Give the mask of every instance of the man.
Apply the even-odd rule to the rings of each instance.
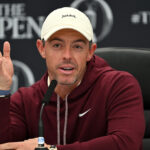
[[[93,41],[93,32],[91,24],[85,14],[74,8],[65,7],[56,10],[49,14],[42,27],[41,34],[41,40],[37,40],[37,47],[40,54],[46,61],[47,71],[40,81],[36,82],[33,86],[26,88],[20,88],[16,93],[11,96],[9,96],[10,87],[12,83],[13,67],[10,57],[10,46],[8,42],[4,42],[3,57],[0,53],[0,92],[1,96],[0,101],[0,143],[0,150],[12,149],[19,150],[25,149],[32,150],[37,147],[38,125],[39,114],[41,106],[41,102],[48,88],[48,86],[53,79],[57,80],[58,83],[48,105],[44,108],[43,117],[44,127],[45,147],[52,149],[65,150],[92,150],[142,150],[142,141],[145,126],[144,121],[142,97],[140,88],[134,77],[129,73],[113,69],[101,58],[95,55],[96,45]]]

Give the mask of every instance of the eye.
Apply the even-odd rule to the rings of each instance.
[[[80,45],[78,44],[77,44],[76,44],[72,47],[75,49],[79,49],[80,50],[84,48]]]
[[[61,44],[57,43],[52,46],[55,48],[60,48],[61,46]]]
[[[83,48],[81,46],[77,45],[74,47],[79,48]]]

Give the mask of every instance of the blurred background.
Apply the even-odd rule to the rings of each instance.
[[[40,79],[44,72],[46,71],[45,62],[40,56],[37,50],[36,45],[36,41],[40,36],[40,30],[43,22],[46,16],[52,11],[57,8],[67,6],[71,6],[77,8],[87,14],[91,21],[93,26],[94,32],[94,38],[99,48],[110,47],[119,47],[142,48],[150,48],[150,0],[128,0],[124,1],[118,0],[37,0],[39,1],[31,0],[0,0],[0,49],[2,52],[3,46],[3,42],[7,40],[11,43],[11,55],[15,68],[14,83],[12,87],[12,93],[16,91],[20,86],[28,86],[32,84],[36,81]]]

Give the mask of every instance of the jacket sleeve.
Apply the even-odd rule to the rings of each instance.
[[[23,104],[21,100],[21,96],[20,92],[16,92],[16,93],[11,96],[10,96],[6,98],[0,98],[0,143],[1,143],[24,140],[26,137],[27,131],[25,122],[25,118]]]
[[[142,141],[144,134],[145,128],[145,124],[143,106],[143,102],[142,97],[141,90],[137,81],[133,76],[129,75],[124,75],[126,76],[120,77],[113,83],[109,85],[110,89],[108,95],[108,99],[106,107],[107,115],[107,134],[104,136],[91,139],[92,140],[82,142],[78,141],[74,143],[65,145],[58,145],[58,150],[92,150],[90,149],[97,150],[142,150]]]
[[[5,142],[9,140],[9,137],[7,133],[8,133],[9,127],[9,121],[10,123],[9,116],[9,109],[10,97],[1,97],[0,100],[0,143],[1,143]]]

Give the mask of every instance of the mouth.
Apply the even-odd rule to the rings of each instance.
[[[61,67],[63,68],[59,68],[65,71],[70,71],[74,69],[75,68],[69,68],[71,67],[65,68]]]
[[[73,73],[75,69],[74,67],[59,67],[59,71],[64,74],[69,75]]]

